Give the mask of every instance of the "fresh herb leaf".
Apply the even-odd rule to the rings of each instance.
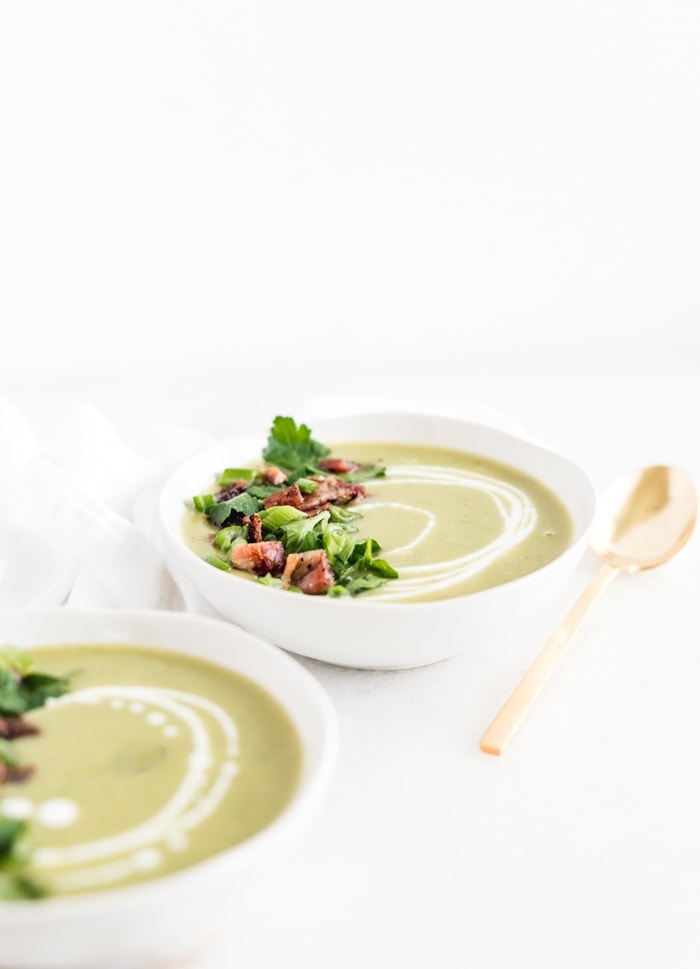
[[[215,503],[208,509],[207,515],[212,524],[219,528],[227,524],[228,519],[233,515],[236,517],[250,515],[259,511],[262,506],[261,502],[252,496],[248,492],[244,492],[231,499],[223,502]]]
[[[396,578],[399,574],[383,559],[377,558],[375,553],[381,550],[376,540],[371,538],[355,543],[351,553],[346,559],[336,558],[334,565],[337,577],[337,583],[345,587],[353,595],[378,587],[386,583],[389,579]]]
[[[350,595],[355,596],[367,591],[378,588],[386,583],[389,577],[382,577],[371,572],[360,572],[350,571],[342,576],[340,581],[344,583],[343,587],[346,588]]]
[[[48,699],[62,696],[67,690],[69,686],[68,678],[55,677],[45,674],[31,673],[21,678],[6,670],[0,670],[0,715],[11,717],[18,717],[33,709],[42,706]]]
[[[25,833],[26,827],[26,822],[17,819],[7,818],[0,816],[0,865],[8,859],[12,858],[19,838]]]
[[[23,676],[33,668],[34,662],[33,658],[28,654],[9,644],[5,644],[0,649],[0,669],[4,669],[13,672],[19,676]]]
[[[320,459],[330,454],[330,448],[312,439],[310,429],[306,424],[297,425],[292,417],[278,416],[274,419],[267,443],[262,455],[264,460],[288,470],[292,470],[308,465],[313,465]]]
[[[20,683],[20,694],[24,701],[23,713],[44,705],[48,699],[58,698],[62,696],[68,691],[70,684],[69,677],[58,677],[37,672],[23,677]]]
[[[62,696],[69,688],[70,676],[58,677],[34,671],[32,656],[6,645],[0,651],[0,715],[12,718],[20,717],[28,711],[44,705],[48,699]],[[26,821],[0,816],[0,901],[27,900],[43,897],[47,894],[46,888],[21,870],[29,856],[29,847],[26,837]],[[5,738],[0,738],[0,763],[10,769],[19,767],[19,759],[13,744]]]
[[[0,901],[28,900],[45,896],[47,892],[45,887],[19,870],[28,858],[29,850],[26,840],[27,825],[24,820],[0,817]]]
[[[17,717],[44,704],[47,699],[61,696],[69,689],[69,678],[53,676],[32,671],[33,661],[31,657],[12,647],[4,646],[0,652],[0,716]]]
[[[282,534],[282,541],[287,553],[298,553],[321,548],[323,543],[323,530],[330,517],[328,510],[314,516],[293,520],[282,526],[280,530]]]
[[[375,553],[381,550],[378,543],[375,539],[369,538],[362,542],[357,544],[353,560],[355,565],[359,568],[367,569],[381,576],[388,578],[397,578],[398,574],[395,569],[391,566],[385,560],[377,558]]]
[[[13,672],[7,669],[0,668],[0,715],[12,717],[20,716],[24,711],[24,703],[19,693],[19,688],[20,678]]]
[[[253,484],[247,489],[246,493],[251,496],[259,499],[263,499],[281,490],[280,487],[273,485]]]

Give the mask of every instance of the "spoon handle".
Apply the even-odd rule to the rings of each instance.
[[[554,632],[484,734],[480,743],[481,750],[489,754],[500,755],[514,734],[564,653],[569,643],[596,601],[620,569],[608,564],[603,564]]]

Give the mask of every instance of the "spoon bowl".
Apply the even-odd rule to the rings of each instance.
[[[555,631],[482,737],[480,747],[486,753],[500,755],[516,731],[592,606],[615,576],[621,572],[634,573],[661,565],[669,560],[685,546],[694,530],[698,513],[697,493],[690,475],[680,469],[666,466],[651,466],[616,479],[600,496],[597,515],[589,542],[591,549],[602,561],[601,567]]]
[[[624,572],[631,573],[655,567],[665,563],[686,544],[693,530],[697,515],[697,497],[693,482],[689,475],[680,469],[663,466],[652,466],[626,475],[613,482],[600,497],[597,517],[590,539],[590,547],[604,561]]]

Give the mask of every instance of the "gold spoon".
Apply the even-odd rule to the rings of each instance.
[[[614,577],[621,572],[632,573],[662,565],[684,547],[693,532],[698,512],[697,496],[692,480],[683,470],[663,466],[654,466],[626,475],[612,483],[601,495],[590,546],[604,563],[544,647],[482,737],[480,747],[486,753],[500,755],[516,731],[592,606]]]

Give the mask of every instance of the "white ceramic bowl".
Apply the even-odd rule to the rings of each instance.
[[[573,520],[573,538],[569,547],[554,561],[530,574],[487,590],[432,602],[375,602],[370,599],[295,595],[240,578],[212,567],[187,547],[181,530],[186,501],[204,490],[215,475],[227,466],[242,466],[261,455],[269,429],[242,434],[207,447],[184,462],[167,480],[161,492],[159,514],[172,575],[189,580],[209,604],[226,618],[293,653],[343,666],[378,669],[417,667],[454,656],[470,648],[475,639],[491,638],[552,595],[570,576],[583,554],[596,509],[596,492],[585,471],[564,456],[503,431],[456,418],[425,414],[381,413],[307,422],[315,439],[329,445],[365,440],[427,444],[475,453],[511,465],[537,478],[561,498]]]
[[[0,968],[5,969],[124,969],[186,958],[235,914],[235,900],[249,890],[253,879],[265,878],[266,867],[298,836],[319,807],[333,772],[337,754],[337,723],[333,706],[318,681],[290,656],[222,620],[161,611],[81,610],[65,609],[0,613],[0,642],[21,647],[74,643],[133,643],[197,656],[246,676],[271,693],[289,714],[301,737],[304,758],[301,782],[291,803],[269,826],[239,845],[182,871],[133,886],[91,893],[25,902],[0,902]]]

